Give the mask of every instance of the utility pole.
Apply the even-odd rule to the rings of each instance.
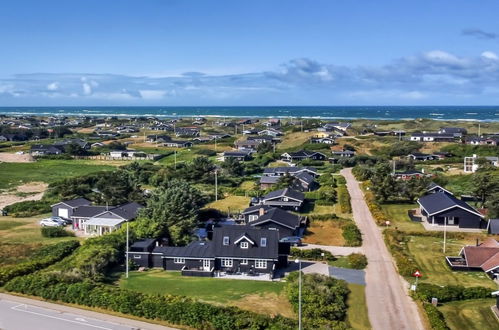
[[[302,274],[301,267],[301,260],[297,259],[294,262],[299,264],[299,316],[298,314],[299,320],[299,326],[298,330],[302,330],[302,279],[301,272]]]
[[[215,169],[215,201],[218,201],[218,180],[217,169]]]
[[[446,235],[447,221],[447,217],[444,217],[444,236],[443,249],[443,253],[447,252],[446,251]]]
[[[177,161],[176,152],[176,148],[174,151],[174,169],[176,170]]]
[[[129,223],[130,222],[126,221],[126,278],[130,277],[129,276],[129,264],[128,260],[129,256]]]

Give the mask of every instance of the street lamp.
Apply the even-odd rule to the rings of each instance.
[[[130,277],[129,276],[129,222],[127,219],[126,224],[126,278]]]
[[[302,288],[301,269],[302,265],[301,264],[301,260],[297,259],[296,258],[295,263],[298,263],[299,267],[299,326],[298,330],[301,330],[302,328]]]

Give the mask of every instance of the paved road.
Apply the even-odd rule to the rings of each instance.
[[[43,330],[65,330],[69,329],[74,330],[120,330],[143,329],[156,330],[173,329],[161,326],[100,313],[35,300],[3,294],[0,294],[0,329],[4,330],[26,330],[30,329]]]
[[[346,282],[356,284],[365,285],[365,271],[363,270],[351,269],[335,267],[329,267],[329,276],[333,277],[337,279],[345,280]]]
[[[346,256],[353,253],[363,253],[363,249],[360,247],[354,247],[332,246],[322,245],[312,244],[308,244],[298,247],[301,249],[308,249],[319,248],[330,252],[335,256]]]
[[[351,201],[354,219],[363,235],[363,247],[369,263],[366,272],[366,295],[369,319],[374,330],[415,330],[424,329],[416,304],[408,295],[408,289],[407,284],[397,272],[390,255],[384,243],[381,232],[377,226],[368,208],[358,182],[351,173],[351,169],[345,169],[340,172],[346,179]]]

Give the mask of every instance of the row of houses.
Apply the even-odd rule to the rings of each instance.
[[[74,138],[76,139],[68,139],[57,141],[52,144],[40,144],[32,145],[30,149],[30,154],[34,156],[52,155],[56,155],[65,153],[70,145],[76,145],[84,150],[89,150],[91,147],[90,143],[82,139]]]

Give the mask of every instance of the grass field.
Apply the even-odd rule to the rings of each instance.
[[[292,132],[294,133],[289,133],[282,137],[282,142],[277,145],[277,149],[281,150],[284,149],[297,147],[309,141],[311,137],[317,134],[317,132]]]
[[[424,227],[419,223],[411,221],[408,215],[408,210],[414,209],[418,206],[415,202],[414,204],[405,203],[403,204],[382,204],[381,206],[383,211],[391,222],[392,223],[392,227],[396,227],[400,230],[405,231],[425,231]]]
[[[438,309],[443,313],[448,326],[453,330],[459,330],[463,329],[470,330],[492,330],[499,329],[499,322],[491,310],[490,307],[495,304],[495,299],[480,299],[476,300],[468,300],[446,303]]]
[[[465,241],[462,240],[448,239],[446,253],[444,254],[442,250],[443,244],[443,238],[429,237],[411,236],[407,246],[410,253],[413,256],[423,275],[421,281],[439,285],[449,285],[480,286],[489,287],[496,290],[497,286],[484,272],[471,272],[453,271],[446,265],[445,256],[453,256],[458,255],[460,250],[464,245],[473,243],[473,239]]]
[[[210,203],[206,205],[206,208],[213,208],[223,212],[227,212],[230,210],[231,213],[237,211],[241,211],[248,207],[250,201],[250,197],[238,196],[230,196]]]
[[[331,220],[329,221],[312,221],[306,231],[306,234],[303,241],[306,243],[313,244],[325,245],[342,246],[345,244],[342,234],[341,223],[338,221]]]
[[[351,292],[349,295],[347,302],[348,306],[347,316],[347,320],[351,327],[356,330],[364,330],[371,329],[371,326],[368,317],[366,300],[365,295],[365,286],[357,284],[347,284]]]
[[[0,163],[0,189],[6,189],[14,187],[24,183],[33,182],[44,182],[49,183],[69,177],[83,175],[104,170],[111,170],[115,168],[114,166],[104,165],[94,165],[91,161],[81,160],[40,160],[32,163]]]
[[[290,317],[295,317],[290,304],[284,294],[283,290],[285,284],[281,282],[253,281],[249,280],[235,280],[197,277],[182,277],[179,272],[168,272],[160,270],[153,270],[145,272],[131,272],[128,279],[122,278],[119,283],[121,287],[145,293],[183,295],[211,303],[236,306],[245,309],[260,313],[275,315],[279,314]]]

